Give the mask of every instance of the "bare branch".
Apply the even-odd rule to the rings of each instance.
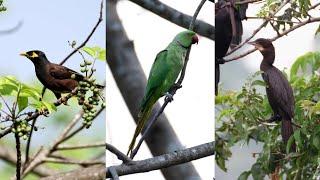
[[[302,22],[293,26],[289,29],[286,30],[282,32],[278,35],[270,39],[272,42],[278,39],[283,36],[284,36],[297,29],[307,24],[311,23],[318,22],[320,21],[320,17],[316,17],[318,18],[310,18],[305,21]],[[244,57],[252,53],[258,49],[254,48],[250,50],[249,50],[246,52],[240,55],[233,57],[230,59],[224,60],[227,62],[233,61]]]
[[[65,63],[69,58],[83,47],[86,45],[86,44],[90,39],[96,30],[99,25],[102,21],[103,20],[102,16],[103,12],[103,0],[101,2],[99,16],[99,18],[96,24],[93,28],[91,32],[87,37],[83,43],[82,43],[76,48],[65,58],[59,63],[61,65]]]
[[[95,143],[88,144],[78,145],[59,145],[56,149],[57,151],[68,150],[83,149],[91,148],[100,147],[105,147],[106,145],[106,143],[104,142],[99,142]]]
[[[16,154],[14,153],[14,149],[10,149],[6,146],[4,145],[0,145],[0,159],[1,159],[15,166],[16,166]],[[45,167],[47,168],[42,167],[38,167],[31,171],[34,173],[34,174],[41,177],[53,175],[53,174],[58,173],[54,170],[52,169]]]
[[[157,0],[129,0],[132,2],[146,9],[163,18],[179,26],[187,29],[192,21],[192,17],[188,15],[178,11],[175,9]],[[194,24],[195,27],[194,30],[196,32],[200,35],[208,38],[212,40],[214,40],[215,39],[214,34],[215,30],[214,26],[211,25],[200,20],[197,20]],[[212,19],[213,17],[213,12],[212,14]]]
[[[149,121],[145,130],[136,147],[132,152],[130,155],[130,157],[132,160],[137,153],[142,143],[146,137],[150,129],[155,122],[163,112],[168,103],[172,101],[168,98],[165,98],[165,102],[164,103],[160,109],[156,114],[156,115],[152,117]],[[189,55],[191,50],[191,46],[190,46],[186,54],[186,55],[183,68],[179,78],[176,84],[172,87],[171,88],[170,92],[169,92],[172,96],[173,97],[177,90],[182,87],[182,83],[185,76],[186,69],[189,58]],[[196,19],[202,7],[206,1],[207,0],[202,0],[195,11],[195,12],[192,18],[191,22],[189,26],[189,30],[193,30]]]
[[[127,35],[118,15],[116,6],[118,1],[111,0],[107,2],[107,25],[106,29],[109,38],[107,42],[107,58],[113,61],[107,61],[114,78],[121,93],[132,116],[136,122],[138,121],[139,103],[144,95],[146,84],[146,77],[140,64],[134,49],[134,45],[132,41],[129,40]],[[167,153],[172,151],[172,149],[183,149],[184,147],[177,136],[164,113],[159,118],[159,120],[151,130],[150,135],[146,139],[146,143],[152,154],[154,156]],[[186,180],[189,180],[200,177],[193,165],[189,162],[168,168],[160,169],[166,180],[174,180],[178,178]],[[153,114],[160,109],[160,104],[156,103],[153,108],[152,112]]]
[[[260,30],[268,24],[269,20],[270,19],[265,19],[261,25],[255,30],[253,32],[247,39],[237,46],[228,52],[226,55],[227,56],[231,54],[237,50],[239,49],[253,38]],[[279,6],[277,10],[271,13],[270,16],[271,17],[273,16],[283,8],[289,1],[290,0],[285,0],[285,2],[284,0],[280,6]],[[226,62],[228,62],[227,59]]]
[[[83,160],[85,161],[77,160],[70,160],[72,159],[65,160],[53,158],[46,158],[42,161],[45,162],[50,163],[65,164],[69,164],[86,165],[90,165],[105,164],[105,162],[103,161],[93,161],[91,160],[87,161]]]
[[[130,162],[133,160],[131,159],[119,150],[110,144],[106,143],[106,149],[117,156],[118,159],[123,161],[125,163]]]
[[[86,168],[82,168],[72,171],[64,173],[54,175],[49,177],[43,178],[40,180],[58,180],[56,179],[63,180],[89,180],[87,179],[94,180],[102,180],[106,179],[105,174],[106,176],[105,170],[105,166],[103,165],[97,165],[90,167]]]
[[[179,150],[174,152],[162,155],[147,159],[139,161],[134,161],[127,164],[122,164],[117,166],[113,166],[119,176],[138,173],[146,172],[154,170],[156,170],[169,167],[175,165],[185,163],[191,161],[209,156],[214,155],[215,149],[215,147],[214,142],[209,142],[211,143],[208,143],[189,148],[183,150]],[[107,173],[106,177],[111,179],[111,175],[107,168]]]

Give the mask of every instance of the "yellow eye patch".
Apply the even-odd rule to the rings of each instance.
[[[35,58],[39,57],[37,53],[33,52],[32,51],[32,56],[31,54],[30,58]]]

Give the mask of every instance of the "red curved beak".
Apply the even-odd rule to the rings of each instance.
[[[199,40],[197,35],[194,35],[192,38],[192,44],[193,44],[197,43],[197,45]]]

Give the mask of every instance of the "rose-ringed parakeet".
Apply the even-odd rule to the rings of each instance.
[[[140,105],[140,110],[138,116],[138,123],[128,150],[128,155],[132,150],[135,144],[135,140],[142,130],[146,123],[150,115],[153,106],[159,98],[165,95],[174,84],[179,74],[183,67],[186,54],[189,47],[193,44],[198,42],[198,38],[194,31],[187,30],[189,31],[184,31],[177,34],[171,43],[167,47],[167,48],[158,53],[150,71],[146,88],[145,94]]]

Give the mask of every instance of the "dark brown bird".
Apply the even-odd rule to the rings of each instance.
[[[275,67],[273,65],[275,58],[275,50],[273,45],[271,41],[267,39],[260,38],[252,42],[249,42],[249,44],[253,45],[260,51],[263,56],[263,59],[260,66],[260,70],[263,71],[262,76],[266,84],[266,92],[269,103],[273,111],[274,115],[269,120],[270,122],[277,121],[282,121],[281,128],[281,132],[282,138],[285,144],[287,144],[288,140],[293,133],[292,120],[294,116],[294,111],[295,105],[292,87],[290,85],[288,81],[281,71]],[[290,150],[295,151],[295,146],[294,142]]]
[[[220,80],[220,65],[225,63],[223,58],[226,54],[230,46],[233,47],[240,43],[243,31],[242,20],[246,18],[245,13],[246,7],[240,8],[240,13],[235,7],[235,0],[230,0],[229,2],[222,0],[215,3],[215,42],[215,95],[219,94],[218,93],[218,84]]]
[[[61,98],[61,93],[68,93],[75,89],[78,85],[78,82],[84,79],[84,76],[83,76],[77,72],[70,69],[61,65],[55,64],[50,62],[42,51],[37,50],[33,50],[25,53],[21,53],[20,55],[24,56],[31,60],[34,65],[35,69],[36,75],[40,82],[47,88],[53,92],[57,99]]]

